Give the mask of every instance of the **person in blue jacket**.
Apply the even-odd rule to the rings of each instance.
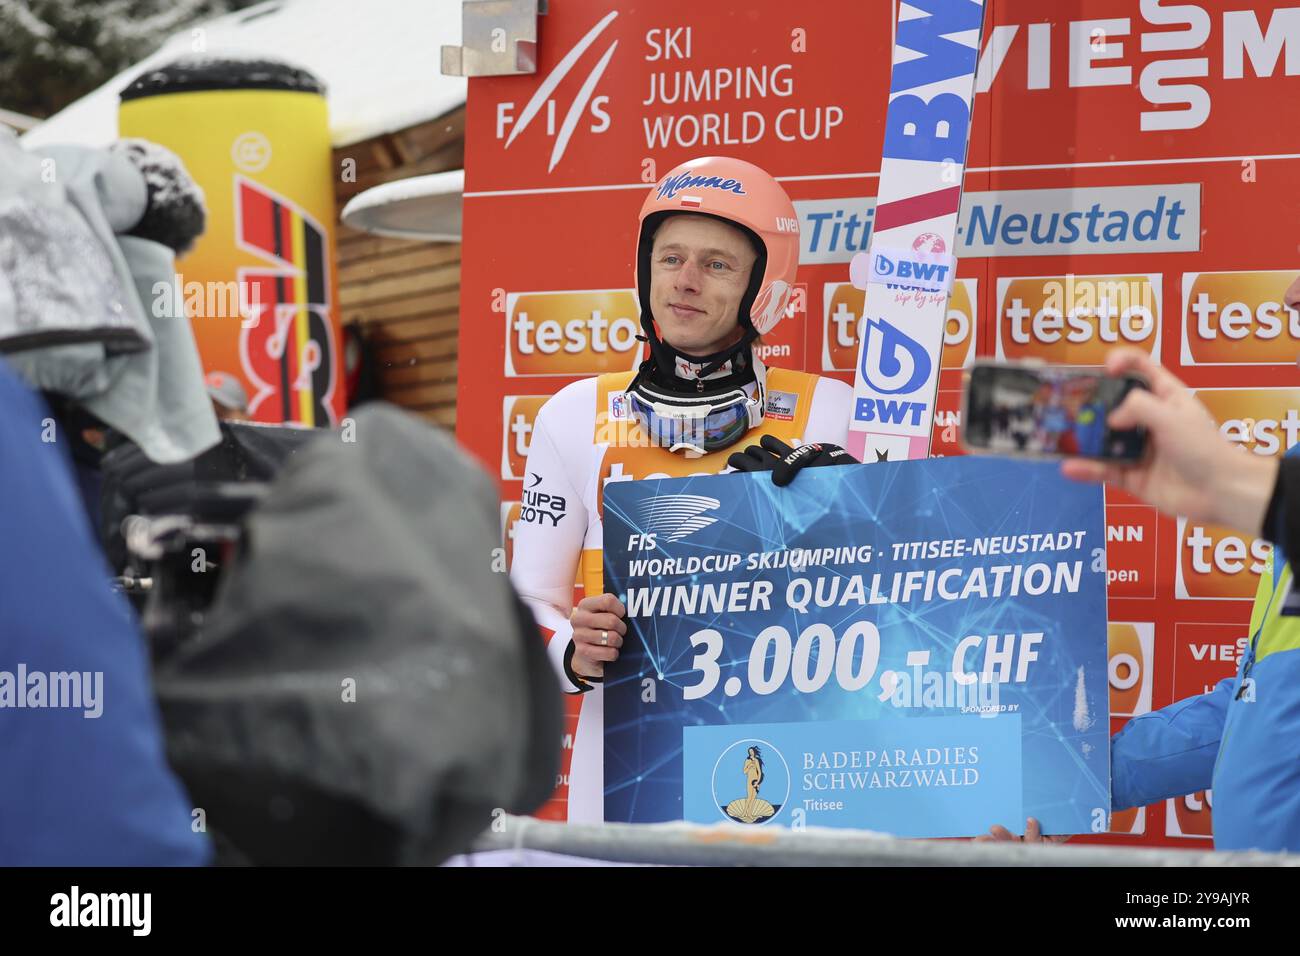
[[[1274,542],[1274,550],[1261,577],[1251,617],[1248,648],[1234,677],[1220,681],[1212,690],[1130,720],[1111,741],[1112,810],[1120,810],[1212,788],[1214,795],[1213,822],[1215,849],[1300,852],[1300,597],[1292,594],[1293,571],[1286,555],[1300,553],[1300,455],[1300,445],[1290,450],[1283,461],[1234,448],[1221,436],[1207,411],[1177,378],[1139,351],[1121,348],[1107,356],[1109,374],[1138,373],[1150,383],[1151,391],[1134,391],[1108,419],[1114,428],[1146,427],[1153,450],[1139,466],[1125,466],[1075,459],[1062,464],[1066,477],[1111,484],[1148,501],[1165,513],[1231,527]],[[1025,841],[1044,839],[1035,820],[1027,821]],[[982,839],[1013,839],[1000,825]],[[1300,305],[1299,279],[1288,294],[1288,305]]]
[[[0,360],[0,646],[0,865],[84,866],[113,865],[197,865],[209,862],[210,848],[198,815],[167,765],[143,637],[124,599],[110,588],[110,573],[89,526],[66,450],[70,441],[42,402]]]

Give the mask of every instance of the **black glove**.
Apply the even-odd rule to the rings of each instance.
[[[742,452],[733,453],[728,460],[728,465],[739,471],[772,471],[774,484],[783,487],[789,484],[801,468],[853,464],[859,463],[840,446],[828,443],[813,443],[802,445],[794,449],[772,435],[764,435],[759,445],[751,445]]]

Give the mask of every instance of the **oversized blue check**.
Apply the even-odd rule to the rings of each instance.
[[[1064,481],[1057,465],[977,458],[952,458],[805,470],[788,488],[776,488],[767,473],[610,483],[604,498],[604,582],[628,607],[629,632],[621,660],[607,668],[605,690],[605,815],[609,821],[856,827],[915,837],[975,835],[1000,822],[1018,833],[1032,814],[1050,834],[1104,831],[1109,813],[1109,740],[1103,498],[1101,488]]]

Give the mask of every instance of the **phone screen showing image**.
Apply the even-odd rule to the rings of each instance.
[[[1108,428],[1107,417],[1133,388],[1144,387],[1140,380],[1131,377],[1115,378],[1096,372],[1065,368],[983,364],[973,367],[968,384],[964,441],[970,449],[997,454],[1132,460],[1142,457],[1146,435],[1140,430],[1121,431]]]

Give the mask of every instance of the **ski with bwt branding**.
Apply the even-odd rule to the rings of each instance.
[[[956,233],[971,122],[971,108],[983,27],[983,0],[900,0],[874,227],[868,252],[856,255],[850,266],[851,282],[865,293],[848,451],[865,462],[925,458],[929,455],[949,292],[956,268]]]

